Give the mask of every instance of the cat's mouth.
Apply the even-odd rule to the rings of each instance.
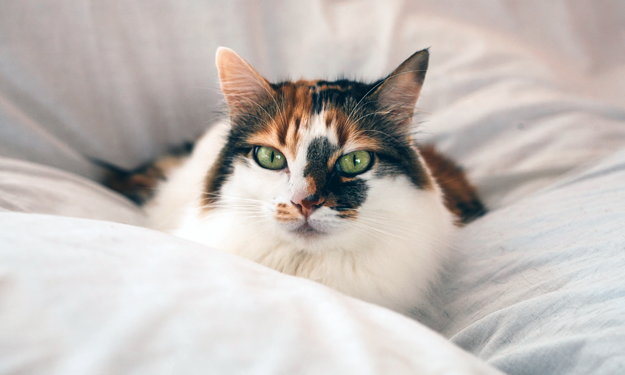
[[[303,224],[291,231],[299,237],[310,239],[315,238],[323,234],[324,233],[312,227],[307,219]]]

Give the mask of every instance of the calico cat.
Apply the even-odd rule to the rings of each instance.
[[[447,257],[456,226],[485,213],[484,208],[460,169],[432,147],[416,147],[411,136],[414,108],[424,80],[429,58],[428,50],[416,52],[387,77],[376,82],[305,80],[270,83],[231,49],[219,48],[216,57],[221,87],[229,108],[229,121],[215,126],[197,142],[190,153],[183,150],[130,173],[113,169],[106,183],[143,204],[153,228],[239,255],[287,274],[309,278],[355,297],[408,314],[421,304],[430,284],[436,277]]]

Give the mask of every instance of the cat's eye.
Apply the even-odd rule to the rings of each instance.
[[[368,170],[372,162],[372,154],[367,151],[356,151],[342,156],[337,160],[336,166],[338,171],[348,175],[354,175],[362,173]]]
[[[274,170],[278,170],[283,169],[286,165],[286,159],[284,155],[278,151],[272,148],[263,146],[255,147],[254,153],[255,155],[255,159],[260,166],[264,168]]]

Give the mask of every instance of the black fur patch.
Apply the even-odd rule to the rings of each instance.
[[[245,157],[252,149],[254,145],[248,144],[246,140],[247,136],[245,125],[241,125],[243,129],[239,128],[234,128],[230,133],[226,144],[221,151],[218,158],[208,174],[206,180],[204,203],[209,204],[216,201],[222,187],[234,170],[233,164],[237,158]],[[249,124],[248,127],[254,127],[254,124]]]
[[[325,196],[328,194],[327,183],[329,176],[332,172],[327,166],[328,161],[334,152],[338,151],[338,147],[330,143],[328,139],[324,137],[317,137],[310,142],[307,152],[307,164],[304,170],[304,177],[313,179],[316,187],[315,195]]]
[[[337,146],[332,144],[326,137],[316,137],[309,145],[307,152],[307,164],[304,170],[304,177],[313,179],[316,187],[315,198],[322,197],[334,201],[337,205],[329,207],[338,210],[342,210],[355,209],[361,206],[365,201],[367,197],[368,186],[364,180],[356,178],[343,182],[335,168],[328,169],[328,162],[332,155],[338,150]]]
[[[461,217],[460,218],[463,223],[468,223],[486,214],[487,210],[480,200],[474,199],[468,202],[464,202],[460,201],[456,203],[456,206],[460,212]]]
[[[355,178],[355,179],[334,185],[330,187],[332,194],[336,196],[336,207],[330,207],[340,211],[350,209],[355,209],[361,206],[367,200],[368,185],[363,179]]]
[[[352,105],[365,97],[370,92],[372,88],[377,86],[379,82],[372,84],[368,84],[341,79],[336,81],[317,81],[317,90],[313,95],[314,100],[313,113],[318,114],[325,108],[329,106],[334,107],[348,107],[351,102]]]

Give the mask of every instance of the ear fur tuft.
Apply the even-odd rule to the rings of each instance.
[[[407,59],[387,77],[374,94],[375,99],[380,103],[382,107],[388,110],[390,114],[395,116],[403,122],[407,121],[412,119],[413,112],[423,84],[428,66],[429,56],[429,50],[425,49],[415,53]]]
[[[256,102],[259,98],[269,95],[273,95],[273,90],[268,81],[252,68],[252,66],[234,51],[225,47],[218,47],[216,54],[216,63],[219,75],[221,88],[230,109],[231,113],[235,113],[249,105]]]

